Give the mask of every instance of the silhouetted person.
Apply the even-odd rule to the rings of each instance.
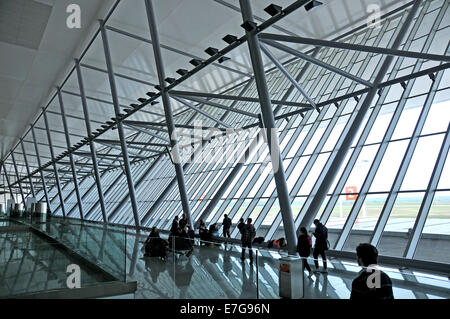
[[[361,243],[356,249],[358,265],[365,267],[372,266],[369,268],[363,268],[357,277],[352,281],[352,289],[350,299],[394,299],[391,280],[387,274],[380,270],[376,269],[378,254],[376,247],[367,243]]]
[[[252,224],[252,219],[248,217],[247,221],[247,225],[246,223],[242,228],[242,238],[241,236],[242,251],[241,260],[244,261],[245,259],[245,252],[247,247],[249,248],[249,252],[250,262],[251,264],[253,261],[253,257],[252,244],[253,240],[256,235],[256,230],[254,226]]]
[[[228,214],[224,214],[224,218],[222,223],[223,227],[223,237],[228,238],[226,237],[230,238],[230,229],[232,224],[232,220],[226,215]],[[227,241],[224,242],[227,243]]]
[[[243,217],[242,219],[241,217],[237,226],[237,228],[238,228],[241,235],[242,235],[243,228],[245,224],[244,221]]]
[[[180,221],[179,222],[179,226],[181,229],[185,229],[183,228],[188,224],[188,220],[186,214],[184,213]]]
[[[177,232],[177,230],[179,226],[178,220],[178,216],[175,216],[173,221],[172,223],[171,230],[170,228],[171,235],[175,235]]]
[[[315,245],[314,247],[313,254],[316,271],[318,271],[319,268],[318,257],[320,255],[323,261],[324,273],[327,273],[327,264],[325,251],[328,250],[328,230],[318,219],[314,219],[314,224],[316,228],[313,234],[316,239]]]
[[[165,259],[166,257],[166,248],[168,244],[166,241],[161,238],[160,237],[158,230],[154,227],[153,227],[150,233],[145,242],[145,256],[148,257],[159,257]]]
[[[311,252],[312,242],[311,238],[308,234],[307,230],[305,227],[301,227],[300,232],[300,236],[298,237],[297,250],[297,251],[302,259],[303,265],[306,270],[308,270],[309,276],[310,278],[312,275],[312,271],[306,259],[310,256]]]
[[[217,242],[217,238],[219,235],[218,228],[216,223],[214,223],[210,225],[208,235],[208,241],[215,242]]]
[[[206,244],[205,241],[207,241],[208,235],[208,231],[206,227],[206,225],[203,220],[200,220],[199,229],[199,235],[201,243]]]

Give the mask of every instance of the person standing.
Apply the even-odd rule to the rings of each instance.
[[[247,225],[246,223],[242,228],[242,238],[241,236],[242,251],[241,260],[245,262],[245,255],[246,249],[248,246],[249,250],[250,263],[253,263],[253,257],[252,244],[253,240],[256,235],[256,230],[254,226],[252,224],[252,219],[248,217],[247,221]]]
[[[224,214],[224,218],[222,223],[223,229],[223,237],[225,237],[225,244],[227,244],[227,240],[226,239],[227,237],[230,238],[230,230],[232,223],[231,219],[226,215],[228,214]]]
[[[300,232],[300,236],[298,237],[297,250],[297,251],[302,259],[302,261],[304,269],[308,270],[309,275],[308,277],[312,278],[312,271],[306,259],[310,256],[311,252],[312,242],[311,238],[308,234],[307,230],[305,227],[301,227]]]
[[[238,229],[241,234],[242,237],[243,229],[244,225],[245,227],[244,219],[242,218],[241,217],[237,226]]]
[[[175,235],[177,232],[177,230],[179,226],[178,220],[178,216],[175,216],[173,221],[172,223],[171,230],[170,228],[171,235]]]
[[[315,230],[313,234],[316,239],[315,245],[314,247],[313,254],[315,266],[317,272],[319,271],[319,267],[318,256],[320,255],[322,259],[324,269],[323,273],[327,273],[327,264],[325,251],[328,250],[328,230],[318,219],[314,219],[314,225],[316,226]]]
[[[352,284],[352,289],[350,299],[354,299],[359,300],[363,299],[367,300],[382,299],[394,299],[391,279],[387,274],[377,268],[378,251],[375,246],[368,243],[361,243],[356,249],[358,265],[364,267],[353,281]]]
[[[179,222],[179,227],[183,229],[184,229],[187,224],[188,224],[188,220],[186,215],[184,212],[182,218]]]

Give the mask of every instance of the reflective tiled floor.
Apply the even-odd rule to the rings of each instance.
[[[96,228],[94,234],[90,232],[90,226],[84,225],[80,227],[72,226],[79,243],[87,247],[99,266],[115,263],[124,262],[127,281],[137,281],[138,290],[133,294],[125,295],[117,298],[177,298],[198,299],[202,298],[215,299],[266,298],[274,299],[279,298],[279,259],[281,255],[275,251],[259,250],[257,263],[250,265],[247,259],[243,264],[240,259],[241,251],[240,246],[224,245],[195,247],[193,254],[189,257],[168,255],[165,261],[155,258],[144,258],[143,249],[144,233],[137,239],[135,235],[128,233],[125,238],[115,236],[109,228]],[[61,250],[29,232],[14,231],[0,233],[0,297],[17,294],[65,287],[67,278],[66,268],[75,261]],[[352,281],[360,270],[355,262],[330,259],[328,265],[328,274],[318,273],[311,278],[303,275],[304,298],[322,298],[347,299],[350,295]],[[395,298],[427,299],[432,298],[450,298],[450,283],[447,277],[412,271],[401,270],[390,267],[381,267],[392,279]],[[94,284],[103,280],[101,276],[81,267],[82,286]],[[68,232],[67,227],[59,230],[64,234]],[[122,250],[126,241],[126,253]],[[84,236],[89,232],[92,236]],[[107,262],[99,262],[107,258]],[[313,260],[308,261],[313,266]]]
[[[134,298],[225,298],[229,299],[246,298],[279,298],[278,291],[278,273],[280,256],[277,252],[260,251],[257,265],[250,266],[249,261],[242,263],[240,259],[240,247],[223,245],[214,247],[196,246],[193,253],[189,258],[182,256],[175,258],[171,255],[164,261],[157,258],[144,258],[142,251],[142,239],[138,241],[128,238],[128,247],[133,253],[128,255],[130,259],[127,269],[128,273],[128,280],[137,280],[139,286]],[[349,299],[352,281],[360,270],[356,263],[340,261],[331,259],[328,264],[328,274],[318,273],[310,279],[304,275],[304,298],[320,298]],[[395,299],[407,299],[450,298],[450,282],[446,277],[382,267],[392,279]],[[309,260],[311,266],[313,261]]]

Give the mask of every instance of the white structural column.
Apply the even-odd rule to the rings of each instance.
[[[97,155],[95,144],[92,140],[89,144],[90,148],[93,168],[94,173],[95,181],[97,187],[99,203],[101,207],[102,215],[104,223],[108,223],[104,201],[104,197],[102,188],[100,175],[98,170]],[[77,75],[78,82],[82,104],[85,124],[88,137],[92,137],[92,131],[90,121],[89,113],[87,107],[87,102],[84,87],[84,83],[81,71],[79,60],[75,60]]]
[[[43,188],[43,190],[45,197],[47,205],[47,209],[51,209],[50,202],[48,194],[46,181],[45,179],[44,172],[41,168],[40,172]],[[38,167],[41,167],[40,153],[39,151],[33,126],[31,126],[31,132],[35,149]]]
[[[158,32],[155,18],[155,14],[151,0],[145,0],[147,14],[153,49],[160,87],[161,87],[161,95],[163,103],[166,121],[172,149],[171,153],[174,158],[174,163],[178,185],[183,211],[187,215],[189,225],[193,226],[189,204],[189,201],[185,185],[184,172],[179,153],[177,137],[176,138],[174,121],[169,97],[164,80],[165,78],[165,73],[160,49]]]
[[[270,97],[266,81],[259,41],[257,35],[251,32],[247,32],[248,40],[248,45],[256,82],[257,89],[261,106],[262,118],[264,127],[267,131],[269,152],[270,153],[276,187],[287,241],[289,254],[293,255],[297,255],[296,248],[297,240],[294,225],[294,221],[289,198],[289,194],[285,175],[283,162],[281,157],[278,137],[276,131],[275,121]],[[240,5],[244,22],[253,22],[253,15],[249,0],[240,0]]]
[[[32,179],[32,175],[31,175],[29,166],[26,153],[25,150],[23,142],[23,140],[20,140],[20,143],[25,164],[29,180],[31,193],[34,198],[35,196],[35,192],[33,183]]]
[[[73,181],[77,199],[80,217],[82,219],[84,219],[83,205],[79,189],[78,179],[76,171],[76,167],[72,152],[69,152],[69,157],[71,168]],[[68,151],[70,150],[71,144],[69,132],[69,128],[67,122],[65,114],[64,104],[60,88],[58,86],[57,91],[60,107],[64,130],[65,140],[66,138],[66,143]]]
[[[117,128],[119,136],[121,147],[123,159],[124,169],[127,180],[129,190],[130,198],[135,225],[138,229],[140,226],[140,222],[138,212],[135,190],[129,159],[127,146],[126,141],[126,137],[123,129],[123,125],[120,120],[117,124]],[[103,21],[100,21],[100,26],[106,64],[107,68],[110,87],[113,102],[116,118],[119,118],[120,114],[120,109],[113,67],[109,46],[106,30]]]
[[[46,113],[45,109],[43,109],[43,115],[45,124],[45,128],[47,133],[49,149],[50,149],[50,153],[53,164],[55,179],[59,197],[60,200],[61,210],[64,218],[66,216],[64,199],[63,196],[61,188],[58,170],[56,165],[54,152],[51,137],[50,130]]]

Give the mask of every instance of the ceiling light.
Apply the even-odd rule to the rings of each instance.
[[[219,50],[217,48],[209,47],[205,50],[203,51],[206,52],[208,55],[213,56],[219,52]]]
[[[202,60],[198,59],[193,59],[189,61],[189,63],[195,66],[198,66],[202,64]]]
[[[142,98],[138,98],[138,101],[142,103],[145,103],[147,100],[148,99]]]
[[[237,41],[238,39],[237,37],[233,35],[227,34],[226,36],[222,38],[222,40],[229,44],[233,44],[232,43]]]
[[[150,96],[148,97],[152,97],[157,94],[153,92],[147,92],[146,95]]]
[[[257,25],[255,22],[249,21],[245,21],[242,25],[241,23],[241,27],[243,27],[247,32],[251,32],[252,30],[256,29]]]
[[[161,91],[161,86],[159,85],[155,85],[154,88],[155,88],[160,91]]]
[[[323,4],[322,2],[313,0],[313,1],[310,2],[304,6],[304,7],[306,11],[310,11],[314,9]]]
[[[184,69],[179,69],[175,72],[182,76],[186,75],[187,73],[188,75],[188,70]]]
[[[264,11],[266,11],[270,16],[274,16],[282,12],[282,7],[274,4],[271,4],[265,8]]]

